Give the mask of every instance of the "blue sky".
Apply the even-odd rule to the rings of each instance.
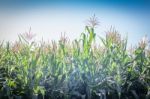
[[[150,39],[150,4],[149,0],[48,0],[11,0],[1,0],[0,3],[0,40],[8,40],[12,41],[16,39],[19,33],[23,33],[29,30],[30,26],[32,28],[32,32],[37,34],[36,39],[40,40],[43,37],[46,42],[49,39],[53,39],[58,40],[61,34],[65,32],[67,36],[71,39],[74,39],[80,36],[80,33],[84,31],[84,27],[88,18],[95,14],[98,18],[100,22],[100,24],[96,29],[96,31],[97,35],[104,36],[106,31],[112,26],[116,28],[123,36],[128,35],[130,45],[131,44],[137,44],[140,39],[145,35],[147,35]]]

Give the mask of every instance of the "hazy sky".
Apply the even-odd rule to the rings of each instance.
[[[49,39],[53,39],[58,40],[61,34],[65,32],[67,36],[71,39],[73,39],[79,37],[81,32],[83,32],[86,21],[89,17],[95,14],[98,18],[100,22],[100,24],[96,29],[97,36],[98,35],[105,35],[105,31],[106,31],[112,26],[113,26],[123,35],[129,34],[128,35],[129,39],[129,43],[135,44],[136,43],[145,35],[147,35],[150,39],[150,4],[149,0],[48,0],[12,0],[1,0],[0,3],[0,40],[9,40],[11,41],[17,39],[17,35],[20,33],[23,33],[29,30],[30,26],[32,29],[32,33],[36,33],[37,37],[35,37],[39,40],[43,37],[46,42]]]

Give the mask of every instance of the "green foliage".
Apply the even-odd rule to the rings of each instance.
[[[70,42],[67,38],[62,36],[59,42],[52,41],[52,43],[47,43],[43,41],[39,44],[31,40],[32,38],[28,35],[30,38],[30,40],[23,35],[19,35],[19,41],[12,43],[8,43],[10,42],[0,44],[0,98],[9,97],[9,98],[19,96],[31,98],[35,95],[42,95],[41,99],[42,98],[49,99],[79,99],[113,99],[111,98],[119,99],[145,99],[149,99],[150,95],[150,76],[150,50],[146,41],[142,41],[138,46],[131,50],[127,49],[127,38],[122,39],[120,34],[114,29],[110,29],[106,34],[105,38],[100,38],[102,46],[95,45],[96,34],[93,27],[89,26],[85,26],[85,33],[82,33],[80,38]]]

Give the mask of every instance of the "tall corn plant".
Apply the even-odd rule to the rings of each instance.
[[[40,84],[43,74],[43,72],[41,71],[43,67],[41,63],[42,60],[40,59],[41,51],[41,47],[36,47],[34,42],[28,42],[27,43],[26,37],[25,39],[24,36],[22,37],[23,41],[25,41],[26,40],[26,42],[25,42],[21,42],[24,44],[24,50],[19,54],[24,56],[20,57],[22,56],[17,56],[22,58],[18,60],[18,68],[21,70],[18,70],[18,76],[17,74],[18,79],[21,79],[18,81],[22,81],[23,85],[24,83],[24,89],[28,92],[26,93],[31,93],[38,94],[39,91],[40,93],[44,94],[44,87],[42,86],[40,86]],[[21,80],[22,79],[24,80]]]
[[[102,68],[101,71],[104,76],[101,75],[100,77],[108,78],[107,79],[103,81],[106,82],[105,85],[107,82],[107,86],[108,92],[112,90],[116,91],[118,95],[118,98],[122,97],[121,96],[121,87],[124,81],[126,80],[127,72],[124,71],[127,71],[128,63],[130,59],[130,57],[129,57],[126,49],[127,45],[127,39],[121,39],[121,37],[119,33],[114,29],[111,28],[106,34],[106,38],[104,39],[100,37],[101,40],[103,44],[104,49],[105,49],[104,53],[102,57],[103,57],[101,61]],[[103,86],[104,83],[100,83],[99,86]]]
[[[6,71],[8,76],[6,79],[5,84],[3,84],[3,89],[5,88],[4,85],[7,86],[8,86],[9,90],[8,92],[12,95],[18,95],[29,94],[29,96],[33,94],[38,94],[39,92],[43,94],[44,94],[44,88],[40,86],[39,82],[42,76],[42,73],[41,68],[43,67],[38,66],[39,61],[40,47],[37,51],[33,52],[31,50],[32,44],[30,45],[24,42],[24,39],[23,41],[21,37],[20,39],[20,43],[17,42],[15,46],[10,47],[9,43],[7,44],[7,48],[5,58],[6,56],[8,60],[5,60],[5,65],[2,65],[6,68],[7,67]],[[8,64],[8,65],[6,64],[7,62]]]

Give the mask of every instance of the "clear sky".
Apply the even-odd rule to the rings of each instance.
[[[100,22],[100,24],[96,29],[96,33],[101,36],[105,35],[105,31],[107,31],[112,26],[116,28],[122,35],[128,35],[129,40],[129,43],[134,44],[138,43],[139,40],[145,35],[147,35],[150,39],[150,1],[148,0],[48,0],[12,0],[1,0],[0,3],[0,40],[11,41],[16,40],[19,33],[23,33],[29,30],[30,26],[32,28],[32,32],[36,34],[37,35],[36,37],[38,40],[43,38],[45,41],[53,39],[58,40],[61,34],[65,32],[67,36],[71,39],[74,39],[80,36],[80,33],[84,31],[84,27],[87,19],[95,14],[98,18]]]

